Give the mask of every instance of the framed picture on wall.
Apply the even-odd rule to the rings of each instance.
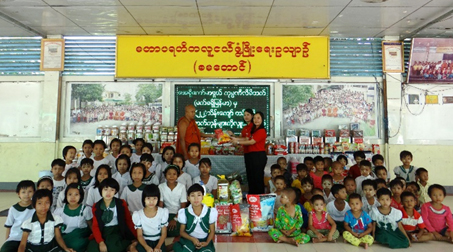
[[[64,39],[41,39],[41,56],[40,71],[63,71],[64,67],[64,59],[65,43]]]
[[[403,73],[404,71],[404,53],[403,42],[401,41],[383,41],[382,44],[382,52],[383,60],[382,58],[383,68],[383,72],[394,73]]]

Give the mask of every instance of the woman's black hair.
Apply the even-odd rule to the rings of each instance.
[[[42,198],[48,197],[50,201],[50,205],[52,205],[53,201],[52,191],[45,189],[39,189],[35,191],[32,198],[32,205],[35,209],[36,208],[36,204],[37,200],[38,200]]]
[[[113,138],[115,139],[112,139],[109,145],[110,149],[112,149],[112,145],[114,142],[118,142],[120,146],[122,145],[122,141],[118,138]]]
[[[123,149],[128,148],[132,154],[132,147],[130,145],[126,144],[124,146],[123,144],[120,148],[120,154]]]
[[[175,153],[173,156],[171,163],[172,164],[174,163],[172,162],[176,159],[174,158],[178,158],[182,159],[182,164],[181,171],[185,166],[185,160],[183,155],[179,153]]]
[[[252,115],[252,121],[253,123],[253,118],[254,114],[253,110],[250,108],[248,108],[244,110],[243,114],[245,115],[245,111],[246,112]],[[246,123],[247,123],[245,120],[243,121]]]
[[[142,197],[142,203],[143,207],[146,207],[145,200],[148,197],[157,197],[159,203],[160,201],[160,191],[157,185],[151,184],[150,185],[146,185],[144,189],[143,188]]]
[[[258,130],[260,129],[264,129],[264,115],[261,111],[257,111],[254,116],[258,114],[261,116],[262,120],[262,123],[261,124],[257,129],[255,125],[254,124],[251,131],[251,135],[252,134]],[[252,121],[253,123],[253,118]]]
[[[75,167],[71,168],[66,172],[65,177],[65,184],[66,182],[66,178],[71,174],[76,174],[78,181],[79,184],[81,181],[81,174],[79,169],[77,168],[73,168]]]
[[[107,147],[106,143],[102,140],[95,140],[93,144],[93,148],[96,144],[99,144],[103,146],[105,150]]]
[[[187,191],[187,195],[188,197],[191,193],[196,192],[201,192],[203,196],[205,192],[204,188],[200,185],[201,184],[196,183],[189,187],[189,189]]]
[[[98,189],[101,196],[102,196],[102,192],[104,188],[108,187],[113,188],[117,191],[115,192],[118,193],[119,189],[119,183],[114,179],[110,177],[105,179],[99,184],[99,185]]]
[[[126,161],[128,165],[128,171],[129,171],[131,166],[131,162],[129,156],[125,154],[122,154],[118,156],[115,161],[115,167],[118,171],[118,164],[119,160],[126,160]]]
[[[431,185],[428,189],[428,194],[431,198],[432,191],[435,189],[438,189],[442,191],[444,196],[446,196],[446,191],[445,187],[439,184],[435,184]]]
[[[167,171],[171,169],[173,169],[177,171],[177,174],[179,177],[180,173],[180,168],[178,166],[174,165],[168,165],[165,169],[163,173],[165,174],[163,175],[166,175]]]
[[[76,183],[72,183],[68,185],[67,186],[64,194],[65,196],[63,202],[63,203],[68,204],[69,204],[68,200],[67,199],[67,194],[70,188],[71,189],[77,189],[79,192],[80,198],[78,202],[79,204],[83,202],[84,196],[84,191],[82,186],[79,185],[81,184]]]
[[[140,163],[133,163],[130,169],[130,175],[132,180],[132,173],[134,168],[138,167],[142,170],[143,174],[143,176],[142,181],[145,177],[146,173],[146,168],[144,164]]]
[[[213,166],[211,164],[211,160],[208,158],[202,158],[198,163],[200,164],[198,165],[205,164],[209,166],[209,167]]]
[[[163,149],[161,157],[163,162],[167,162],[166,161],[164,157],[164,154],[169,150],[173,151],[173,154],[175,154],[175,149],[171,146],[167,146]]]
[[[73,146],[72,146],[68,145],[70,146],[65,146],[62,151],[63,157],[64,160],[67,154],[70,149],[74,149],[76,152],[77,154],[77,149]]]
[[[100,165],[97,169],[95,174],[95,178],[94,178],[95,180],[94,187],[97,188],[100,186],[100,183],[97,178],[100,170],[103,169],[107,170],[108,178],[112,178],[111,168],[108,165],[104,164],[102,165]]]

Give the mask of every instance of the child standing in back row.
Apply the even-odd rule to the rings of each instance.
[[[405,150],[400,153],[400,159],[402,163],[402,165],[394,168],[394,172],[397,177],[401,177],[407,182],[409,182],[416,181],[415,176],[415,172],[416,174],[417,167],[411,165],[412,159],[413,161],[413,156],[411,152]]]

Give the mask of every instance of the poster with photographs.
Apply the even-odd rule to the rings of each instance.
[[[378,138],[378,110],[377,105],[379,100],[377,87],[375,83],[345,84],[339,84],[332,83],[328,84],[287,84],[283,86],[283,129],[303,129],[316,130],[333,129],[337,130],[339,125],[343,125],[353,123],[359,123],[359,130],[363,130],[365,137],[372,138]]]
[[[145,124],[149,122],[154,123],[162,123],[162,83],[144,82],[105,82],[99,83],[73,82],[67,84],[66,97],[67,102],[66,107],[66,127],[64,131],[64,137],[86,136],[91,138],[96,135],[96,130],[98,126],[107,127],[115,126],[119,127],[124,124],[137,123],[141,122]]]
[[[427,84],[432,83],[440,84],[453,83],[453,38],[413,38],[409,66],[408,83],[425,83]]]

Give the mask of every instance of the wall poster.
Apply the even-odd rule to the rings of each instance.
[[[66,103],[64,137],[70,137],[81,136],[92,137],[96,135],[96,128],[99,126],[119,126],[124,123],[128,124],[132,122],[136,123],[141,122],[145,124],[150,121],[153,123],[162,122],[162,89],[163,83],[144,82],[68,82],[66,90]]]
[[[354,123],[359,123],[359,129],[364,131],[364,137],[373,138],[378,138],[379,134],[378,119],[379,114],[378,109],[379,93],[375,83],[363,83],[341,84],[332,83],[326,84],[298,84],[293,83],[283,85],[283,116],[282,121],[283,125],[283,129],[303,129],[316,130],[333,129],[337,130],[339,125]]]

